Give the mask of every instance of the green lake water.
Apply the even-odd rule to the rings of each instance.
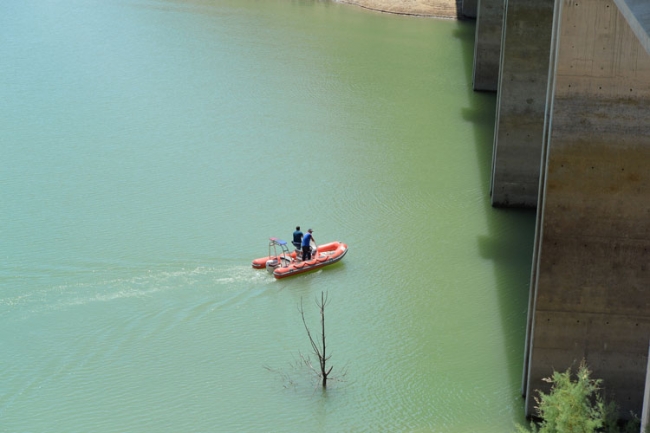
[[[495,96],[470,89],[475,23],[385,15],[327,1],[282,0],[5,0],[0,7],[0,259],[0,432],[505,432],[524,419],[520,391],[534,213],[493,209],[488,202]],[[317,244],[340,239],[350,246],[344,261],[329,268],[279,281],[249,265],[252,259],[267,255],[268,237],[289,238],[296,225],[313,229]],[[326,313],[328,351],[335,379],[324,393],[297,360],[311,350],[297,307],[303,300],[307,323],[316,330],[320,321],[314,300],[324,291],[330,298]]]

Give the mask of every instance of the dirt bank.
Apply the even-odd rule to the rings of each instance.
[[[461,0],[337,0],[340,2],[355,5],[364,8],[372,10],[390,13],[452,19],[458,19],[460,16]]]

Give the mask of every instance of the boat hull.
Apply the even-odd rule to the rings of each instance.
[[[346,254],[348,249],[346,244],[338,242],[332,242],[332,243],[319,246],[314,259],[303,262],[293,262],[288,266],[284,267],[280,267],[274,270],[273,274],[276,279],[279,279],[311,271],[333,264],[341,260]]]
[[[289,265],[276,268],[273,272],[274,278],[280,279],[314,270],[336,263],[342,259],[347,253],[348,248],[346,244],[336,241],[330,243],[318,246],[318,247],[313,259],[305,261],[297,260],[295,251],[290,254],[292,259]],[[252,260],[252,266],[257,269],[261,269],[266,267],[266,262],[276,258],[272,256]]]

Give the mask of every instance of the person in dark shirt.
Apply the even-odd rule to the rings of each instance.
[[[296,231],[293,232],[293,239],[292,243],[296,248],[297,251],[300,251],[303,237],[303,233],[300,230],[300,226],[296,226]]]
[[[313,230],[310,228],[307,233],[303,236],[302,241],[302,257],[303,261],[306,261],[311,259],[311,248],[310,243],[312,239],[314,239],[312,234]]]

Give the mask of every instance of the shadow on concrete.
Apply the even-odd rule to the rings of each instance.
[[[465,65],[464,72],[468,83],[470,106],[464,109],[462,113],[463,118],[472,124],[475,135],[476,152],[481,182],[480,187],[484,194],[483,204],[487,221],[487,235],[480,236],[477,240],[477,246],[482,257],[492,261],[494,265],[496,294],[500,311],[505,353],[508,367],[509,388],[517,390],[519,396],[521,387],[531,266],[534,241],[535,219],[535,210],[499,209],[491,207],[490,186],[496,97],[496,93],[488,92],[476,92],[471,89],[475,36],[475,21],[460,21],[454,36],[461,41]],[[521,420],[524,420],[523,398],[521,401]]]
[[[462,20],[465,19],[465,18],[462,12],[462,0],[456,0],[455,5],[456,3],[456,16],[458,20]]]

